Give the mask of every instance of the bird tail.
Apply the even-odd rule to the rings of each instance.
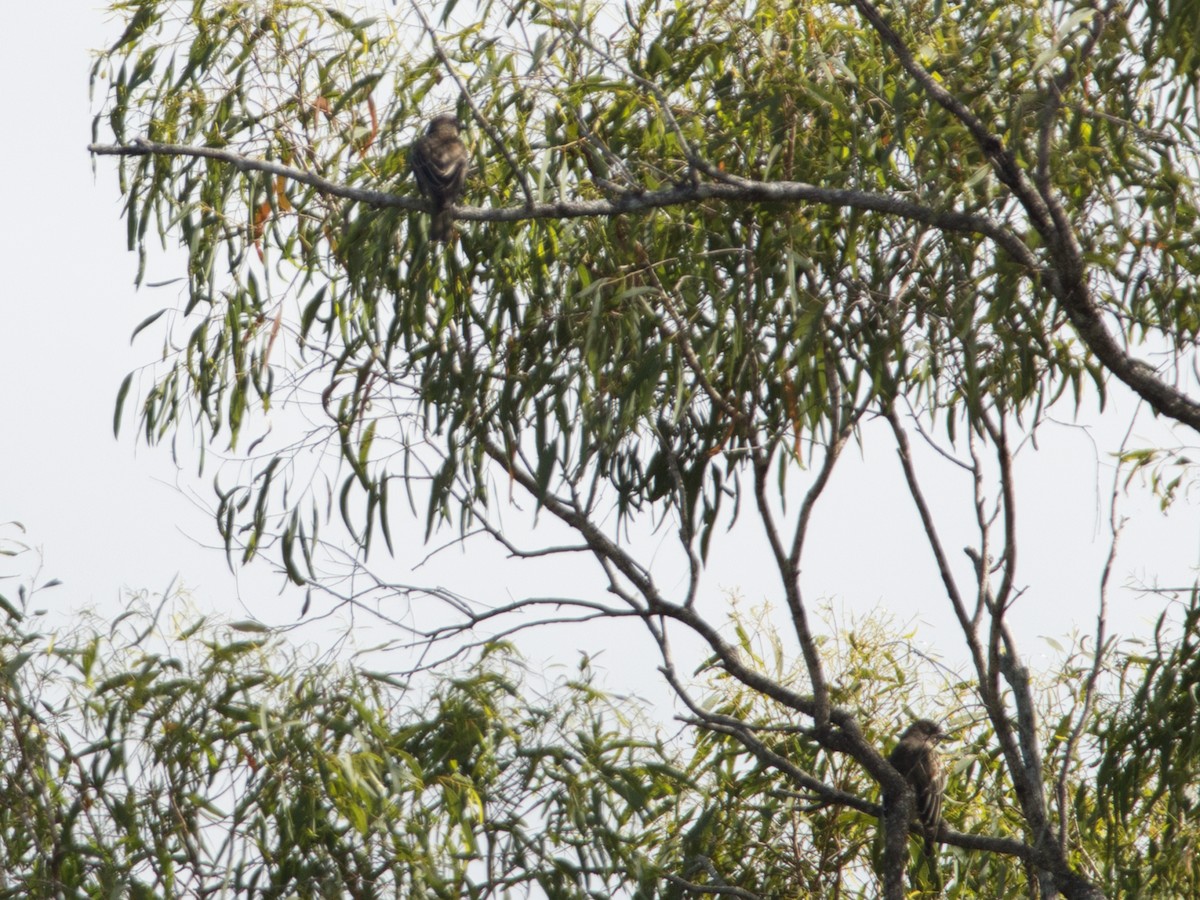
[[[450,241],[453,236],[453,217],[447,209],[439,209],[434,212],[431,219],[430,236],[433,241],[445,243]]]
[[[938,858],[939,845],[936,840],[927,836],[924,843],[924,859],[930,883],[939,897],[945,888]]]

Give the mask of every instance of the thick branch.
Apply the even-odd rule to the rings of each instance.
[[[762,900],[758,895],[744,889],[728,885],[723,883],[711,862],[706,859],[698,866],[705,870],[711,878],[717,879],[717,883],[709,884],[702,884],[690,881],[670,873],[663,874],[666,880],[690,893],[701,895],[709,894],[720,897],[735,897],[741,900]]]
[[[1076,331],[1085,344],[1107,369],[1149,403],[1155,411],[1200,431],[1200,403],[1161,379],[1155,369],[1146,363],[1127,354],[1106,327],[1088,289],[1085,276],[1081,273],[1073,278],[1050,278],[1052,290],[1063,305]]]

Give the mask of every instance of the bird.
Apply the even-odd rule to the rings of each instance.
[[[925,849],[927,857],[932,858],[936,836],[940,826],[945,775],[936,745],[948,736],[935,721],[917,718],[903,733],[889,756],[889,762],[909,784],[915,795],[916,812],[925,829]]]
[[[443,114],[435,117],[428,123],[426,133],[415,142],[410,153],[410,165],[419,189],[431,201],[432,213],[430,234],[433,241],[446,242],[452,238],[452,216],[447,207],[454,205],[462,194],[469,165],[467,149],[460,138],[461,124],[454,115]]]

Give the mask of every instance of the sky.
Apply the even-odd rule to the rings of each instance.
[[[63,584],[37,594],[37,604],[66,622],[82,608],[120,611],[129,591],[161,592],[173,583],[186,586],[197,609],[239,618],[255,615],[274,622],[294,621],[303,598],[265,571],[231,572],[203,504],[211,500],[210,474],[197,478],[193,448],[180,446],[178,464],[167,447],[150,448],[112,430],[117,389],[127,373],[156,359],[155,337],[129,341],[134,327],[162,305],[162,294],[133,288],[137,259],[127,249],[113,161],[88,157],[93,106],[88,97],[90,50],[113,38],[118,27],[89,2],[75,2],[70,15],[48,20],[44,4],[13,4],[0,35],[0,72],[9,88],[2,155],[7,213],[0,238],[0,270],[6,274],[0,304],[0,524],[0,541],[25,543],[32,551],[0,564],[0,594],[40,565],[41,579],[59,578]],[[1108,548],[1107,503],[1113,473],[1107,452],[1123,432],[1135,404],[1117,394],[1106,427],[1089,431],[1072,424],[1068,407],[1018,457],[1018,470],[1028,481],[1020,499],[1024,593],[1013,610],[1013,622],[1036,658],[1048,659],[1073,629],[1092,630],[1100,568]],[[805,578],[805,595],[849,618],[880,607],[933,642],[950,633],[951,618],[910,503],[897,489],[895,456],[885,442],[869,442],[861,453],[854,447],[818,512]],[[1200,498],[1186,495],[1165,518],[1136,482],[1122,509],[1133,518],[1115,569],[1112,626],[1126,634],[1146,633],[1163,604],[1126,587],[1143,581],[1188,585],[1200,558]],[[414,572],[423,557],[419,525],[409,532],[391,569],[399,577],[499,599],[546,592],[556,579],[570,592],[578,583],[575,569],[511,575],[500,553],[447,551]],[[733,592],[749,607],[774,598],[775,589],[759,576],[767,564],[752,521],[716,543],[704,601],[717,611]],[[638,690],[654,673],[646,642],[591,627],[586,634],[553,635],[533,652],[568,657],[580,649],[596,654],[619,689]],[[935,480],[934,505],[962,527],[969,521],[960,475],[923,453],[919,461]],[[1134,431],[1153,438],[1157,427],[1143,415]],[[671,538],[647,533],[639,539],[666,547]],[[947,541],[955,550],[964,543],[951,528]],[[864,493],[872,499],[872,515],[862,516]],[[172,276],[170,258],[154,263]]]
[[[162,453],[147,453],[128,439],[114,440],[112,425],[116,389],[127,372],[153,356],[150,346],[130,347],[131,328],[151,309],[152,298],[133,291],[134,257],[126,252],[119,197],[110,165],[94,176],[86,146],[90,139],[91,117],[88,89],[91,51],[115,30],[89,2],[72,2],[70,15],[50,17],[44,4],[16,4],[1,37],[0,72],[13,89],[2,150],[4,167],[10,174],[0,256],[5,285],[0,303],[0,421],[4,422],[0,521],[18,520],[26,527],[23,537],[10,524],[0,535],[41,549],[45,576],[64,580],[52,602],[113,602],[124,586],[162,591],[177,573],[189,572],[198,591],[223,594],[231,583],[184,532],[201,521],[185,498],[162,486],[175,478]]]

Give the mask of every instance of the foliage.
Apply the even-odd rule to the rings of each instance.
[[[1100,858],[1105,860],[1105,874],[1118,896],[1188,895],[1200,890],[1200,864],[1190,832],[1200,817],[1195,786],[1200,780],[1200,597],[1194,590],[1175,628],[1165,612],[1158,620],[1152,649],[1124,657],[1121,684],[1126,691],[1097,721],[1102,754],[1096,781],[1095,808],[1085,820],[1103,840]]]
[[[537,2],[483,6],[478,22],[454,31],[451,4],[435,50],[412,17],[355,18],[313,3],[138,4],[129,28],[94,69],[112,85],[97,124],[117,139],[225,149],[298,167],[360,194],[348,196],[207,157],[152,153],[121,158],[130,242],[144,257],[151,234],[188,248],[188,300],[173,332],[183,351],[142,400],[144,434],[157,441],[192,415],[203,433],[235,446],[252,413],[308,372],[329,421],[320,434],[345,456],[341,509],[365,544],[387,519],[389,485],[401,472],[424,471],[426,441],[445,449],[430,482],[430,520],[471,513],[453,497],[485,495],[484,447],[528,455],[540,488],[559,481],[613,490],[622,513],[674,495],[671,467],[655,425],[665,415],[679,461],[686,515],[709,531],[750,447],[802,455],[809,440],[826,441],[859,405],[903,398],[953,427],[1002,397],[1005,412],[1035,413],[1067,391],[1079,404],[1085,381],[1104,389],[1104,370],[1068,327],[1074,314],[1045,287],[1058,262],[963,123],[928,99],[871,28],[840,3],[797,6],[765,0],[746,11],[734,4],[629,6],[614,39],[602,38],[615,10]],[[1135,38],[1118,26],[1089,37],[1096,13],[1033,2],[944,7],[911,3],[891,22],[931,74],[972,108],[1018,163],[1047,179],[1087,263],[1094,301],[1130,340],[1156,334],[1183,348],[1197,336],[1192,126],[1148,103],[1164,77],[1144,67]],[[610,197],[617,207],[715,172],[753,181],[738,203],[703,197],[634,214],[494,221],[463,228],[458,252],[441,256],[425,243],[403,179],[407,148],[430,107],[449,101],[447,74],[467,87],[479,136],[469,198],[496,208],[525,203],[564,207]],[[305,478],[276,463],[222,496],[226,540],[247,528],[252,548],[285,516],[289,572],[301,576],[291,551],[318,527],[303,502]],[[772,202],[771,184],[816,185],[824,202]],[[515,49],[497,36],[519,19],[533,46]],[[363,490],[366,510],[347,498]]]
[[[220,623],[196,617],[179,596],[151,611],[142,595],[121,620],[54,635],[21,610],[7,619],[0,645],[5,675],[0,692],[7,719],[0,772],[0,896],[188,897],[223,891],[235,896],[523,896],[528,889],[547,897],[626,896],[675,898],[716,883],[766,896],[871,896],[874,817],[801,791],[768,757],[771,752],[849,796],[873,800],[872,786],[859,769],[826,754],[782,710],[715,670],[706,677],[709,709],[745,723],[762,739],[763,755],[728,733],[706,729],[665,745],[634,701],[605,696],[586,663],[542,692],[517,659],[500,647],[451,676],[419,688],[361,666],[321,662],[252,622]],[[1087,765],[1072,766],[1071,787],[1090,826],[1081,830],[1082,852],[1115,861],[1106,878],[1118,896],[1136,886],[1157,896],[1184,895],[1194,873],[1175,857],[1195,845],[1197,820],[1172,809],[1163,786],[1179,767],[1161,753],[1129,753],[1109,732],[1105,760],[1138,760],[1099,782],[1110,787],[1095,803],[1086,790]],[[1022,827],[987,726],[954,710],[972,694],[969,680],[954,679],[922,708],[936,708],[956,722],[947,814],[955,829],[993,835],[1000,820],[1013,835]],[[896,711],[912,699],[912,645],[885,619],[871,617],[848,623],[825,653],[833,678],[859,692],[865,719],[882,736],[897,731]],[[1026,884],[1022,865],[1013,859],[944,848],[948,897],[992,897],[997,886]],[[1159,665],[1145,673],[1136,656],[1117,659],[1121,691],[1093,722],[1120,724],[1127,739],[1156,741],[1137,735]],[[1040,704],[1051,721],[1057,698],[1080,690],[1084,669],[1074,667],[1040,688]],[[749,650],[777,650],[779,640],[764,623],[742,620]],[[1108,845],[1135,833],[1146,834],[1159,850],[1135,865],[1115,862],[1143,844]],[[1187,654],[1187,637],[1158,654]],[[1132,791],[1145,799],[1117,799],[1117,791]],[[1171,829],[1160,840],[1153,822]]]
[[[1197,81],[1200,74],[1200,49],[1195,38],[1200,31],[1200,6],[1191,0],[1147,0],[1145,7],[1147,28],[1148,62],[1152,64],[1160,64],[1168,60],[1174,64],[1188,90],[1174,92],[1166,97],[1167,102],[1176,102],[1181,105],[1176,109],[1182,110],[1184,103],[1195,102]]]
[[[455,898],[540,890],[552,897],[588,896],[635,884],[664,837],[657,822],[669,817],[688,785],[657,744],[592,686],[587,669],[561,681],[550,699],[534,695],[512,659],[501,651],[422,693],[383,673],[314,661],[253,623],[216,624],[184,612],[155,615],[133,597],[133,610],[108,628],[58,635],[37,632],[23,616],[9,617],[0,649],[5,674],[0,694],[6,717],[0,796],[1,894],[16,897],[191,897],[226,891],[235,896],[368,897],[403,895]]]

